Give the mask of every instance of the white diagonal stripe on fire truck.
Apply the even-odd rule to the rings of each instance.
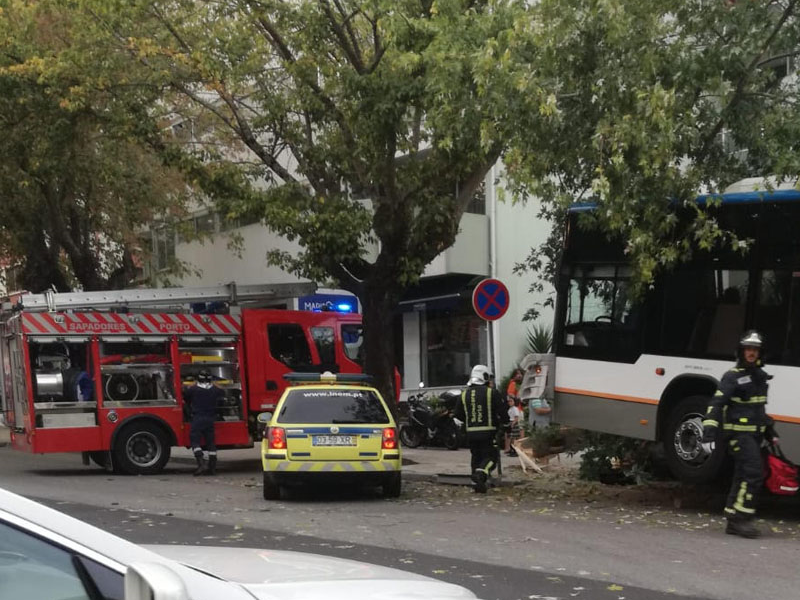
[[[42,313],[29,313],[25,315],[28,319],[29,323],[39,331],[30,333],[63,333],[60,327],[51,319],[45,318],[49,316],[43,313]]]
[[[241,324],[240,320],[229,314],[227,315],[220,315],[220,320],[224,320],[228,323],[231,333],[237,333],[237,334],[241,332]]]

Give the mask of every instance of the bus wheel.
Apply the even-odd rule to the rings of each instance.
[[[703,429],[702,423],[710,398],[698,395],[682,399],[669,413],[663,438],[665,457],[670,470],[677,479],[689,483],[701,483],[713,481],[719,473],[725,456],[724,449],[720,443],[710,455],[701,448],[701,441]]]
[[[117,436],[113,447],[114,459],[114,464],[121,472],[133,475],[155,474],[161,471],[169,460],[171,450],[167,436],[161,427],[149,421],[137,421],[124,426]]]

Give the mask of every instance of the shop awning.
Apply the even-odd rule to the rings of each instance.
[[[420,310],[454,308],[464,301],[469,302],[475,285],[482,280],[485,276],[470,274],[450,274],[446,275],[424,278],[415,286],[406,290],[399,303],[399,312],[407,312]]]

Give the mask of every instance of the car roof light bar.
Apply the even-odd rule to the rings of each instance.
[[[359,384],[372,383],[373,379],[371,375],[365,374],[356,374],[352,373],[336,374],[327,371],[323,373],[305,372],[292,372],[284,374],[283,378],[289,382],[298,383],[357,383]]]

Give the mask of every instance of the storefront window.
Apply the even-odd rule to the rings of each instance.
[[[423,364],[426,368],[423,377],[425,385],[429,387],[463,385],[467,382],[472,365],[486,361],[485,354],[486,323],[469,308],[447,310],[429,310],[425,313],[423,323]]]

